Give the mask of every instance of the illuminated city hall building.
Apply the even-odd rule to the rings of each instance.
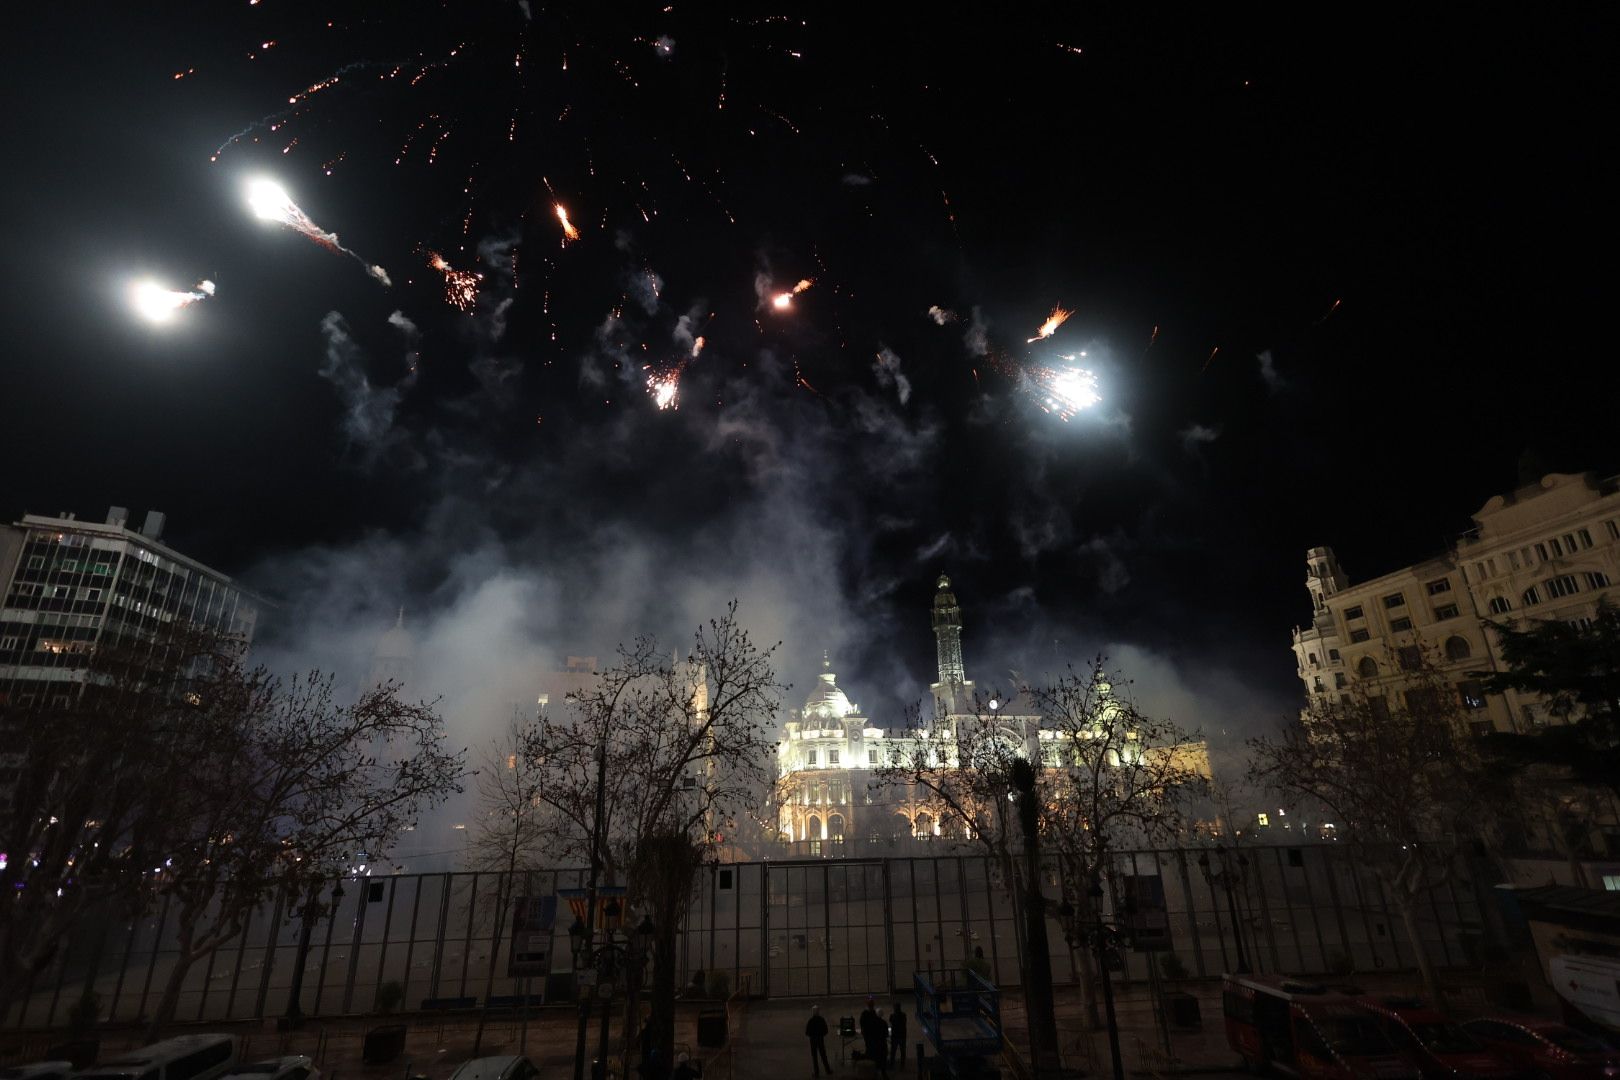
[[[1562,722],[1531,694],[1485,694],[1478,673],[1503,669],[1500,647],[1489,620],[1528,626],[1536,620],[1561,620],[1581,626],[1593,619],[1599,599],[1620,600],[1620,478],[1601,480],[1590,474],[1551,474],[1532,484],[1492,498],[1472,517],[1476,525],[1440,556],[1352,585],[1329,546],[1309,549],[1306,580],[1315,615],[1310,626],[1292,632],[1297,669],[1310,702],[1348,702],[1356,691],[1389,705],[1391,695],[1413,692],[1411,672],[1427,664],[1452,686],[1474,732],[1524,731]]]
[[[890,761],[909,759],[917,745],[916,732],[876,723],[848,698],[825,659],[823,671],[803,707],[789,718],[779,747],[775,800],[778,838],[809,854],[836,854],[855,846],[900,845],[961,840],[964,825],[930,801],[928,795],[879,778],[877,771]],[[936,640],[937,677],[930,687],[933,709],[933,753],[952,755],[952,735],[958,724],[991,722],[1008,748],[1032,761],[1052,762],[1055,752],[1042,744],[1055,739],[1059,732],[1043,729],[1041,717],[1020,693],[1005,701],[976,698],[974,682],[966,677],[961,637],[963,626],[961,611],[947,576],[939,577],[930,615]],[[1200,743],[1179,747],[1177,753],[1189,756],[1189,766],[1208,776],[1207,749]]]

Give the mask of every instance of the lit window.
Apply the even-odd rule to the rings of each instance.
[[[1476,680],[1469,680],[1461,683],[1458,688],[1461,704],[1467,709],[1482,709],[1486,707],[1485,695],[1482,683]]]
[[[1426,587],[1428,594],[1432,596],[1451,591],[1451,584],[1449,579],[1443,578],[1428,583]]]
[[[1603,875],[1602,880],[1603,888],[1607,891],[1620,891],[1620,875]]]
[[[1441,621],[1456,618],[1459,613],[1458,607],[1454,604],[1446,604],[1435,608],[1435,618]]]
[[[1405,601],[1403,593],[1396,593],[1384,597],[1383,603],[1387,610],[1404,605]]]
[[[1257,814],[1257,824],[1262,827],[1265,827],[1269,826],[1269,814],[1262,812]]]

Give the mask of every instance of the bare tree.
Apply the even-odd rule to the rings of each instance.
[[[685,659],[666,657],[650,637],[620,650],[618,661],[556,714],[543,710],[524,738],[525,751],[542,779],[538,792],[551,854],[558,859],[584,859],[613,882],[638,863],[651,837],[685,837],[707,853],[718,831],[729,831],[738,813],[756,814],[768,794],[782,687],[777,683],[771,660],[777,647],[758,649],[738,621],[735,601],[723,615],[697,630]],[[677,924],[659,921],[654,957],[672,957]],[[654,993],[673,995],[675,970],[654,966]],[[673,1049],[673,1030],[657,1032],[665,1062]],[[599,775],[602,812],[597,816]]]
[[[65,702],[29,708],[10,703],[0,715],[7,753],[19,767],[0,820],[0,946],[0,1020],[55,955],[73,930],[84,927],[93,912],[116,918],[132,915],[149,902],[181,816],[175,794],[187,790],[202,745],[193,684],[217,662],[233,663],[241,644],[225,634],[173,623],[149,640],[105,643],[89,655],[83,667],[83,689]]]
[[[1391,708],[1384,695],[1358,687],[1345,703],[1313,699],[1304,715],[1277,736],[1251,740],[1251,779],[1286,798],[1304,800],[1326,809],[1345,838],[1358,846],[1358,856],[1384,886],[1403,923],[1428,995],[1443,1006],[1438,980],[1418,922],[1421,901],[1459,869],[1463,844],[1489,837],[1491,825],[1479,795],[1487,779],[1474,746],[1465,734],[1465,717],[1455,690],[1429,665],[1413,666],[1399,702]]]
[[[1111,874],[1110,853],[1179,834],[1187,801],[1202,791],[1207,779],[1195,738],[1170,721],[1145,716],[1123,693],[1125,681],[1110,677],[1101,656],[1085,672],[1070,672],[1047,684],[1023,689],[1021,698],[990,710],[987,698],[975,704],[973,714],[937,719],[931,730],[914,721],[908,739],[878,774],[880,780],[923,792],[940,813],[964,823],[969,836],[1004,867],[1003,878],[1011,886],[1018,878],[1014,864],[1021,833],[1009,812],[1016,764],[1034,754],[1039,758],[1034,780],[1042,846],[1057,857],[1063,890],[1083,921],[1095,918],[1090,895],[1091,883]],[[1094,1026],[1101,1023],[1090,987],[1096,975],[1093,959],[1082,949],[1078,955],[1088,1018]],[[1039,719],[1033,752],[1026,733],[1008,728],[1009,712],[1029,713]]]
[[[465,753],[445,748],[443,722],[432,706],[399,701],[397,684],[377,686],[346,707],[335,703],[332,678],[316,673],[282,682],[264,672],[221,666],[196,694],[196,729],[207,736],[187,790],[178,794],[185,828],[176,832],[159,881],[176,913],[176,959],[148,1029],[152,1036],[172,1018],[189,969],[240,933],[250,912],[279,887],[302,899],[296,913],[303,923],[287,1015],[300,1017],[299,995],[313,922],[325,913],[319,898],[324,885],[358,873],[386,853],[402,830],[414,824],[420,811],[460,789]]]

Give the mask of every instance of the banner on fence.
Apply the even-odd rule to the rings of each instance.
[[[517,897],[514,902],[512,935],[508,971],[508,977],[546,976],[550,971],[549,946],[557,909],[556,896],[549,895],[541,897]]]

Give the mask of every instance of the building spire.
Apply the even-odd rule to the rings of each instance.
[[[939,577],[932,609],[932,622],[936,638],[939,684],[947,686],[966,682],[961,640],[962,616],[956,599],[950,588],[950,579],[943,574]]]
[[[403,604],[398,607],[398,614],[396,622],[396,628],[403,628],[404,605]]]
[[[823,661],[823,667],[824,671],[830,671],[830,651],[824,648]]]

